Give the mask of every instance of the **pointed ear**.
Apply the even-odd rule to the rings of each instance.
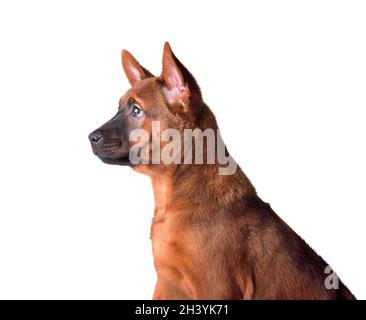
[[[141,66],[135,58],[126,50],[122,50],[121,56],[122,58],[122,64],[123,68],[128,80],[132,86],[135,82],[136,82],[149,77],[153,77],[153,76],[148,70]]]
[[[163,91],[169,104],[181,104],[186,107],[191,106],[196,106],[202,104],[202,99],[200,89],[196,81],[189,71],[184,66],[173,53],[168,42],[164,44],[163,58],[162,63],[163,64],[161,77],[164,83],[165,87]]]

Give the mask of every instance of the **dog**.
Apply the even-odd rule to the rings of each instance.
[[[171,152],[164,152],[168,161],[152,161],[171,143],[169,139],[153,141],[155,136],[170,128],[181,138],[186,130],[210,130],[217,132],[218,128],[215,116],[203,100],[200,88],[192,75],[173,53],[168,42],[164,44],[161,75],[156,77],[146,69],[126,50],[122,50],[122,67],[132,87],[120,98],[118,112],[113,118],[89,135],[93,152],[105,163],[126,166],[151,178],[155,202],[154,218],[151,227],[151,238],[157,278],[153,299],[349,299],[356,299],[321,257],[312,249],[271,209],[270,205],[261,200],[251,182],[238,166],[230,172],[220,172],[221,166],[219,161],[208,161],[209,143],[205,140],[200,151],[191,146],[192,155],[203,154],[204,163],[190,163],[181,159],[183,154],[171,157]],[[137,138],[131,138],[131,132],[145,132]],[[153,134],[154,124],[158,120],[160,127]],[[221,141],[219,137],[213,144],[218,148]],[[229,157],[228,151],[224,145],[224,156]],[[136,151],[136,145],[140,145],[140,153]],[[218,160],[218,154],[214,153],[213,159]],[[199,145],[196,140],[192,145]],[[169,151],[175,149],[170,145]]]

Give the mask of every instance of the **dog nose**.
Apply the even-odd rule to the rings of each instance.
[[[94,132],[89,135],[89,139],[92,144],[97,144],[101,143],[103,139],[102,138],[102,134],[100,132],[96,131]]]

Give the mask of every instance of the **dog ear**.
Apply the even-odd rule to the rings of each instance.
[[[132,86],[135,82],[136,82],[149,77],[153,77],[153,76],[148,70],[141,66],[137,60],[126,50],[122,50],[121,56],[122,58],[122,64],[123,68],[128,80]]]
[[[162,64],[163,65],[161,77],[164,83],[163,92],[169,104],[180,104],[184,107],[200,106],[202,102],[202,98],[199,86],[192,75],[177,58],[172,51],[168,41],[164,45]]]

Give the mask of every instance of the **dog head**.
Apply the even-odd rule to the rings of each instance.
[[[143,164],[137,165],[131,161],[132,149],[136,143],[152,145],[154,143],[152,126],[154,121],[160,121],[159,133],[168,128],[174,128],[180,132],[187,128],[193,129],[197,127],[204,129],[208,127],[217,128],[215,120],[208,108],[203,102],[200,89],[195,79],[191,74],[175,56],[168,43],[165,42],[162,63],[162,72],[160,76],[156,77],[142,66],[138,62],[128,51],[122,50],[122,67],[132,87],[120,98],[118,112],[114,117],[89,135],[89,139],[94,153],[103,161],[109,164],[128,165],[134,168],[143,167],[162,166],[153,162],[152,147],[148,148],[149,152],[145,155],[149,160]],[[148,138],[144,141],[131,139],[131,133],[139,131],[143,130],[148,133]],[[164,143],[159,140],[160,149]]]

